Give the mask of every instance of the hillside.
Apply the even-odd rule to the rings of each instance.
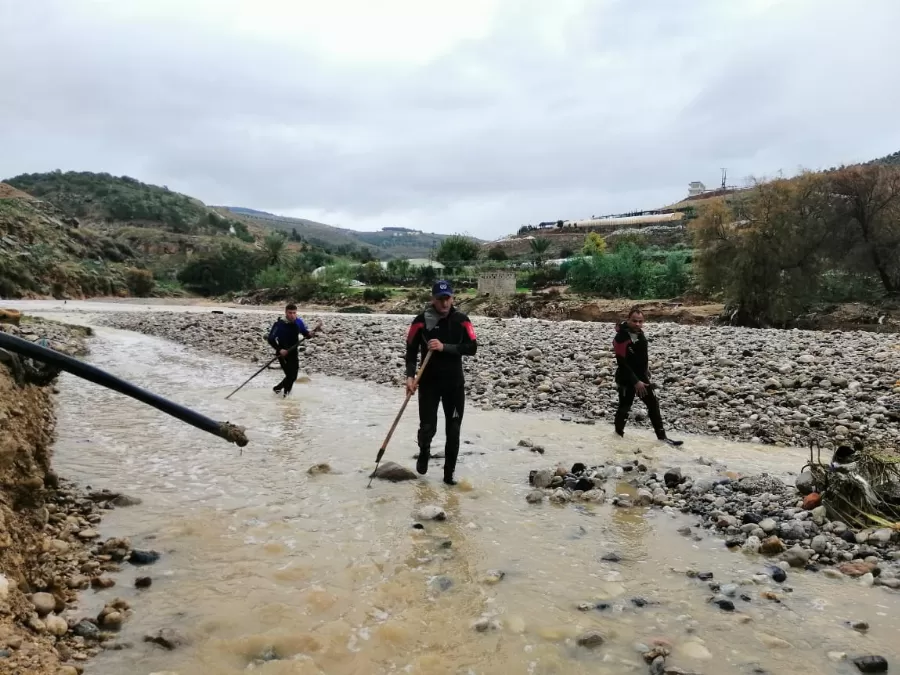
[[[900,151],[888,155],[872,161],[872,163],[890,165],[900,165]]]
[[[180,293],[174,278],[193,255],[207,253],[230,241],[251,250],[248,244],[264,237],[266,230],[224,217],[195,199],[129,178],[100,174],[57,171],[43,174],[23,174],[0,184],[0,297],[31,297],[48,296],[76,298],[109,295],[115,296]]]
[[[353,249],[369,248],[374,257],[384,260],[395,258],[427,258],[431,252],[439,246],[441,241],[450,235],[426,233],[398,228],[393,230],[370,232],[337,227],[305,219],[280,216],[266,212],[243,207],[223,206],[217,207],[245,220],[283,231],[289,234],[295,233],[305,241],[322,248],[337,251],[349,251]]]
[[[127,244],[81,226],[79,222],[47,202],[38,200],[0,182],[0,297],[35,297],[52,295],[58,297],[81,297],[93,295],[129,295],[129,280],[135,283],[140,274],[132,271],[130,264],[138,257],[136,252]]]
[[[158,186],[146,184],[127,176],[116,177],[106,173],[78,172],[57,172],[24,174],[5,180],[7,184],[52,204],[67,216],[87,220],[99,227],[114,229],[123,225],[160,229],[179,234],[227,234],[233,227],[244,240],[252,240],[245,225],[238,220],[225,218],[196,199]]]

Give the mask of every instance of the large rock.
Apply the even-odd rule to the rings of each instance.
[[[797,545],[796,545],[785,552],[783,558],[791,567],[800,568],[805,567],[808,563],[811,555],[809,551]]]
[[[872,572],[878,566],[874,563],[858,560],[843,563],[837,567],[844,575],[856,578],[857,577],[861,577]]]
[[[374,477],[379,479],[393,482],[397,482],[417,479],[418,475],[413,471],[394,462],[391,461],[381,464],[373,474]]]
[[[795,482],[796,487],[801,495],[808,495],[815,491],[815,485],[813,476],[811,472],[805,471],[798,476]]]
[[[869,535],[868,542],[878,546],[884,546],[890,543],[894,532],[890,529],[886,528],[882,528],[873,532]]]
[[[787,521],[783,521],[780,525],[780,533],[783,539],[790,540],[800,540],[805,538],[807,534],[807,530],[802,521],[796,520],[791,520]]]
[[[639,488],[633,503],[637,506],[650,506],[653,502],[653,497],[652,493],[648,490],[644,488]]]
[[[68,632],[68,623],[62,617],[55,615],[49,615],[44,621],[47,631],[53,636],[60,637],[64,635]]]
[[[539,490],[531,490],[526,496],[526,501],[531,504],[536,504],[541,503],[544,499],[544,495],[543,491]]]
[[[760,547],[760,552],[765,555],[770,556],[781,554],[785,549],[785,545],[778,536],[770,536],[762,541]]]
[[[576,643],[580,646],[592,649],[602,646],[604,644],[605,640],[604,636],[598,631],[594,630],[590,630],[578,636]]]
[[[160,556],[158,552],[151,550],[133,549],[130,553],[128,559],[129,562],[134,565],[147,565],[155,563],[159,560]]]
[[[818,554],[823,554],[827,551],[828,547],[829,540],[827,536],[823,535],[818,535],[813,538],[811,543],[811,547],[814,552]]]
[[[534,488],[549,488],[554,476],[553,472],[547,469],[541,469],[535,473],[533,482]]]
[[[665,471],[664,478],[665,485],[669,488],[674,488],[681,484],[684,480],[681,469],[679,468],[672,468]]]
[[[565,503],[571,500],[571,493],[566,490],[562,488],[558,488],[552,492],[550,496],[550,500],[554,502],[561,503]]]
[[[767,518],[762,520],[759,524],[759,526],[765,533],[770,534],[774,532],[778,529],[778,523],[775,519]]]
[[[43,617],[54,611],[56,604],[54,596],[48,593],[41,592],[32,594],[31,601],[39,617]]]
[[[861,673],[879,673],[888,672],[888,662],[884,657],[875,655],[864,656],[853,659],[854,664]]]
[[[742,550],[746,553],[756,554],[760,552],[762,546],[761,542],[759,538],[755,536],[749,536],[742,546]]]

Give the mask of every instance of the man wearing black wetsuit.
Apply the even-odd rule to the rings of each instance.
[[[406,342],[406,388],[412,394],[416,386],[414,381],[419,355],[423,358],[428,351],[434,352],[418,383],[419,427],[417,438],[419,449],[417,472],[424,475],[427,471],[432,440],[436,432],[438,405],[442,404],[445,420],[446,441],[445,446],[444,483],[455,486],[454,474],[459,450],[461,425],[465,401],[465,386],[462,357],[475,355],[477,348],[476,334],[468,316],[452,307],[452,289],[447,281],[439,281],[432,287],[432,303],[414,319],[408,331]]]
[[[285,399],[290,393],[299,372],[299,355],[296,347],[299,343],[300,335],[309,340],[321,327],[321,322],[310,332],[301,318],[297,316],[297,306],[292,303],[286,306],[284,317],[280,317],[270,329],[267,340],[276,351],[280,364],[285,376],[273,389],[276,394],[283,392]]]
[[[629,312],[628,319],[619,325],[613,344],[617,365],[615,376],[618,392],[618,406],[615,417],[615,430],[618,435],[623,436],[627,418],[636,394],[640,397],[647,407],[650,419],[657,438],[673,446],[681,446],[682,442],[667,438],[662,419],[658,400],[654,393],[655,385],[650,383],[648,341],[643,331],[644,318],[640,307],[634,307]]]

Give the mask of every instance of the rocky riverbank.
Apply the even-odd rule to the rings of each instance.
[[[655,507],[699,517],[698,530],[721,538],[725,547],[778,560],[781,566],[816,572],[825,567],[837,567],[827,573],[832,578],[859,577],[868,585],[881,585],[893,590],[900,590],[900,530],[881,528],[854,531],[844,522],[830,519],[828,510],[818,494],[804,495],[795,487],[767,474],[731,478],[720,466],[719,476],[692,479],[681,467],[650,471],[640,457],[628,463],[592,466],[577,463],[569,469],[558,467],[530,472],[529,482],[536,489],[527,496],[529,503],[540,503],[546,498],[557,503],[580,501],[599,503],[609,502],[620,508]],[[700,537],[697,531],[687,527],[682,533],[686,536]]]
[[[152,562],[156,553],[132,550],[126,539],[101,540],[97,528],[106,510],[137,503],[126,496],[108,492],[87,492],[59,478],[52,469],[51,456],[55,422],[52,382],[42,385],[33,381],[34,370],[21,360],[4,353],[0,369],[0,559],[0,673],[46,675],[72,675],[82,672],[84,662],[106,648],[122,648],[116,641],[116,632],[131,613],[128,603],[114,596],[112,576],[126,560],[133,564]],[[90,330],[26,318],[18,325],[0,324],[0,330],[30,340],[46,339],[54,350],[78,356],[87,352],[85,339]],[[78,592],[90,588],[111,594],[103,610],[97,616],[88,616],[78,610]]]
[[[790,576],[796,573],[819,573],[838,583],[857,583],[867,587],[879,586],[889,593],[900,592],[900,531],[889,528],[853,530],[844,522],[829,518],[829,510],[818,494],[787,484],[768,474],[740,477],[727,473],[724,466],[714,467],[713,477],[693,478],[679,466],[656,470],[648,468],[642,455],[629,462],[590,466],[578,462],[570,468],[554,467],[529,472],[528,481],[533,487],[525,499],[536,508],[546,500],[563,507],[571,503],[609,504],[622,509],[659,509],[671,515],[687,514],[698,518],[696,527],[684,526],[678,532],[699,542],[708,536],[719,539],[723,548],[741,552],[757,570],[743,578],[719,580],[710,572],[698,569],[677,570],[707,589],[708,601],[724,612],[736,612],[754,602],[780,603],[792,590]],[[887,672],[889,662],[884,656],[862,652],[855,654],[829,652],[830,661],[851,661],[860,672]],[[652,672],[662,672],[670,649],[653,649],[644,654]],[[582,611],[603,610],[609,607],[587,601],[578,607]],[[855,621],[849,627],[863,634],[870,629],[865,621]],[[621,558],[613,551],[602,556],[604,561],[617,562]],[[633,603],[645,602],[638,597]]]
[[[863,332],[831,333],[687,326],[665,323],[648,325],[654,376],[669,429],[772,444],[804,446],[812,433],[830,441],[858,438],[870,445],[895,446],[900,439],[900,343],[897,336]],[[613,379],[615,365],[611,350],[613,324],[472,317],[480,342],[477,356],[465,360],[470,402],[480,407],[557,413],[577,421],[610,421],[617,401]],[[411,317],[383,315],[312,315],[303,316],[307,320],[323,318],[324,332],[302,346],[301,368],[309,373],[321,373],[401,387],[405,335]],[[101,320],[107,325],[141,332],[256,363],[272,356],[264,337],[276,315],[234,313],[186,314],[126,313],[105,314]],[[646,426],[645,411],[638,401],[634,407],[632,424]]]

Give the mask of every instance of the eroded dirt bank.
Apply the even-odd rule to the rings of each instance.
[[[0,350],[0,673],[40,675],[71,675],[82,672],[82,663],[114,642],[117,618],[123,621],[129,611],[127,603],[110,599],[118,611],[116,617],[108,610],[102,618],[80,616],[78,591],[92,587],[99,589],[112,585],[106,574],[117,567],[112,548],[98,542],[97,526],[105,509],[111,508],[118,495],[106,493],[87,493],[57,476],[52,467],[52,445],[56,436],[55,380],[47,383],[23,360]],[[26,317],[17,325],[0,323],[0,330],[33,341],[44,338],[53,349],[75,356],[87,353],[86,339],[90,330]]]

